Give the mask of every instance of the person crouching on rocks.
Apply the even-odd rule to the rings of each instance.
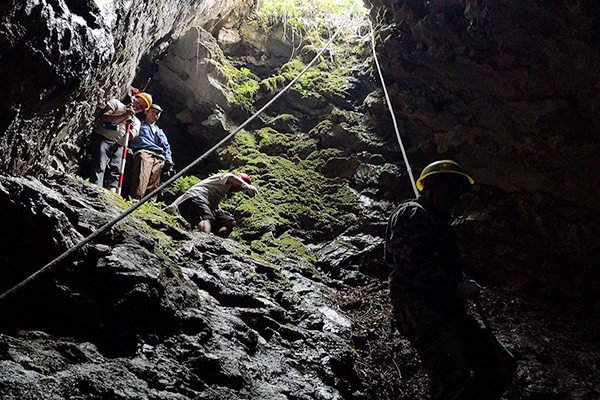
[[[209,177],[191,187],[164,210],[170,213],[179,212],[186,221],[190,223],[191,229],[195,229],[200,232],[211,233],[224,238],[228,237],[231,233],[235,225],[235,219],[231,216],[216,212],[220,202],[224,198],[229,194],[241,191],[253,198],[259,191],[251,183],[250,177],[244,173],[221,173]]]

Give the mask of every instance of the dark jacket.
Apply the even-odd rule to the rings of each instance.
[[[425,302],[436,307],[465,306],[465,301],[456,297],[457,288],[459,283],[465,280],[462,268],[461,258],[456,241],[456,237],[447,219],[427,208],[418,200],[409,200],[401,204],[392,214],[389,220],[386,232],[385,249],[385,260],[392,270],[390,277],[390,292],[396,292],[394,297],[398,299],[398,293],[402,297],[415,301]]]

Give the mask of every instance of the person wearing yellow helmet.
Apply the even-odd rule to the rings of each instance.
[[[461,196],[469,191],[474,181],[459,164],[451,160],[440,160],[425,167],[416,184],[421,194],[418,198],[403,202],[396,208],[390,217],[386,231],[385,244],[385,260],[391,270],[389,281],[390,293],[396,327],[412,344],[419,353],[422,363],[430,375],[431,400],[468,400],[475,399],[498,400],[508,387],[510,380],[505,371],[514,374],[517,366],[513,356],[472,316],[466,313],[466,299],[478,299],[481,287],[465,277],[456,238],[450,224],[451,211],[458,203]]]
[[[129,105],[125,105],[119,99],[112,99],[108,101],[94,127],[90,140],[91,163],[90,182],[116,192],[119,183],[121,162],[125,143],[138,135],[141,123],[135,114],[149,109],[152,103],[152,95],[143,93],[136,93]],[[129,120],[130,124],[129,137],[126,141],[126,127]]]

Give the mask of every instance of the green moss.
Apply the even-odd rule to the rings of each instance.
[[[279,237],[291,229],[306,230],[321,230],[327,232],[341,232],[357,221],[353,215],[347,212],[358,204],[354,193],[344,184],[325,178],[318,170],[327,154],[336,154],[335,150],[321,153],[305,160],[289,159],[283,154],[266,154],[260,151],[262,140],[268,141],[285,137],[284,144],[293,148],[293,140],[269,128],[253,132],[241,133],[221,154],[232,160],[232,165],[244,165],[244,171],[250,174],[259,191],[259,195],[250,199],[238,193],[222,203],[222,209],[236,215],[239,223],[233,235],[240,239],[255,241],[259,237],[264,239],[264,234],[271,234],[275,237]],[[267,253],[263,244],[252,242],[253,251]],[[307,253],[296,252],[300,258],[308,259]],[[281,250],[282,243],[277,243],[277,248]]]
[[[154,227],[169,226],[177,228],[182,228],[182,221],[178,216],[167,213],[162,210],[165,206],[165,204],[161,202],[153,203],[155,202],[146,202],[133,212],[133,216],[141,220]]]
[[[207,61],[213,65],[215,69],[223,79],[226,86],[231,90],[232,98],[231,100],[233,105],[247,111],[253,111],[253,104],[256,99],[256,95],[259,89],[259,78],[248,69],[243,67],[239,69],[234,66],[224,57]]]
[[[309,133],[309,137],[314,138],[318,138],[324,136],[330,132],[333,131],[333,122],[329,119],[327,119],[322,121],[313,128]]]
[[[276,117],[272,118],[270,118],[267,122],[267,124],[271,126],[275,126],[282,123],[288,124],[290,123],[294,123],[298,121],[296,117],[290,114],[281,114]]]
[[[308,161],[318,161],[319,163],[322,161],[326,161],[331,158],[339,157],[344,154],[341,150],[333,148],[329,148],[327,149],[322,149],[314,152],[310,154],[307,158]]]
[[[100,188],[97,189],[101,192],[101,197],[106,201],[111,204],[123,211],[130,208],[130,204],[126,202],[124,198],[117,194],[107,190]]]
[[[285,86],[287,80],[285,76],[279,75],[267,78],[261,81],[259,85],[260,89],[268,93],[275,93],[280,88]]]
[[[304,265],[309,265],[315,261],[314,257],[306,247],[299,239],[292,236],[287,232],[278,237],[274,236],[272,232],[264,233],[259,239],[251,241],[250,248],[256,258],[263,260],[276,265],[280,264],[283,259],[294,260]]]
[[[300,94],[302,98],[315,97],[319,97],[323,94],[331,96],[344,90],[348,83],[348,70],[338,65],[329,65],[323,58],[321,63],[308,69],[294,85],[291,89]],[[294,58],[281,67],[277,75],[266,79],[260,82],[261,89],[269,93],[273,93],[281,89],[299,75],[306,67],[300,58]]]
[[[301,158],[305,158],[309,154],[317,149],[316,141],[307,137],[293,134],[280,133],[270,128],[265,128],[256,132],[256,134],[260,139],[258,146],[258,150],[270,155],[286,155],[290,157],[297,155]]]
[[[192,186],[200,182],[200,179],[192,175],[193,176],[183,176],[179,178],[168,187],[167,189],[163,190],[163,196],[167,197],[172,200],[168,201],[170,202],[176,198],[182,195],[188,189]]]

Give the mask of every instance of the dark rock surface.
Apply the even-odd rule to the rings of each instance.
[[[397,202],[413,196],[386,106],[370,63],[355,66],[342,92],[314,91],[310,97],[290,92],[255,124],[274,128],[270,139],[255,143],[261,157],[250,166],[264,172],[268,157],[280,157],[289,164],[317,160],[322,179],[338,183],[353,200],[334,212],[346,218],[326,224],[312,215],[295,215],[290,226],[267,227],[262,233],[296,238],[310,251],[311,263],[281,256],[274,263],[255,257],[248,244],[259,236],[223,240],[182,230],[159,218],[135,214],[0,307],[0,398],[13,399],[425,399],[426,376],[410,344],[392,329],[381,255],[385,221]],[[518,383],[521,399],[590,400],[599,399],[600,219],[597,197],[598,183],[600,57],[598,53],[600,6],[591,1],[482,0],[369,0],[371,19],[377,23],[377,49],[414,173],[436,158],[456,158],[478,182],[461,204],[463,217],[455,221],[469,273],[488,288],[483,301],[495,332],[520,360]],[[230,58],[262,79],[287,62],[291,44],[240,24],[253,2],[166,1],[153,8],[140,1],[83,2],[27,1],[0,4],[0,86],[5,88],[0,114],[0,206],[2,254],[0,288],[3,292],[119,214],[127,205],[119,198],[64,174],[74,170],[97,108],[108,98],[123,95],[132,81],[143,84],[153,75],[149,89],[166,110],[160,124],[173,134],[176,162],[190,160],[244,118],[234,111],[223,72],[210,62]],[[244,166],[232,149],[221,152],[201,174]],[[313,141],[294,153],[290,138]],[[266,178],[262,191],[279,189]],[[263,104],[273,95],[262,93],[256,104]]]
[[[349,321],[324,301],[330,289],[329,280],[290,260],[283,268],[263,263],[243,255],[243,248],[235,242],[201,234],[160,232],[133,215],[94,244],[83,249],[63,268],[10,299],[3,307],[2,326],[20,326],[29,330],[7,331],[1,337],[0,370],[0,392],[4,399],[74,398],[131,399],[256,399],[342,399],[360,388],[360,384],[353,376]],[[53,220],[54,230],[41,226],[47,233],[54,232],[65,240],[87,232],[120,211],[111,203],[119,200],[109,193],[68,177],[52,178],[43,183],[34,179],[2,177],[2,204],[20,204],[29,202],[31,206],[10,211],[14,222],[31,218],[41,210]],[[28,260],[21,257],[22,249],[14,247],[6,253],[16,267],[2,269],[1,279],[5,288],[17,282],[19,277],[5,274]],[[49,235],[31,238],[37,246],[51,246],[56,239]],[[35,259],[26,265],[38,265],[43,261]],[[14,236],[15,243],[26,239]]]

